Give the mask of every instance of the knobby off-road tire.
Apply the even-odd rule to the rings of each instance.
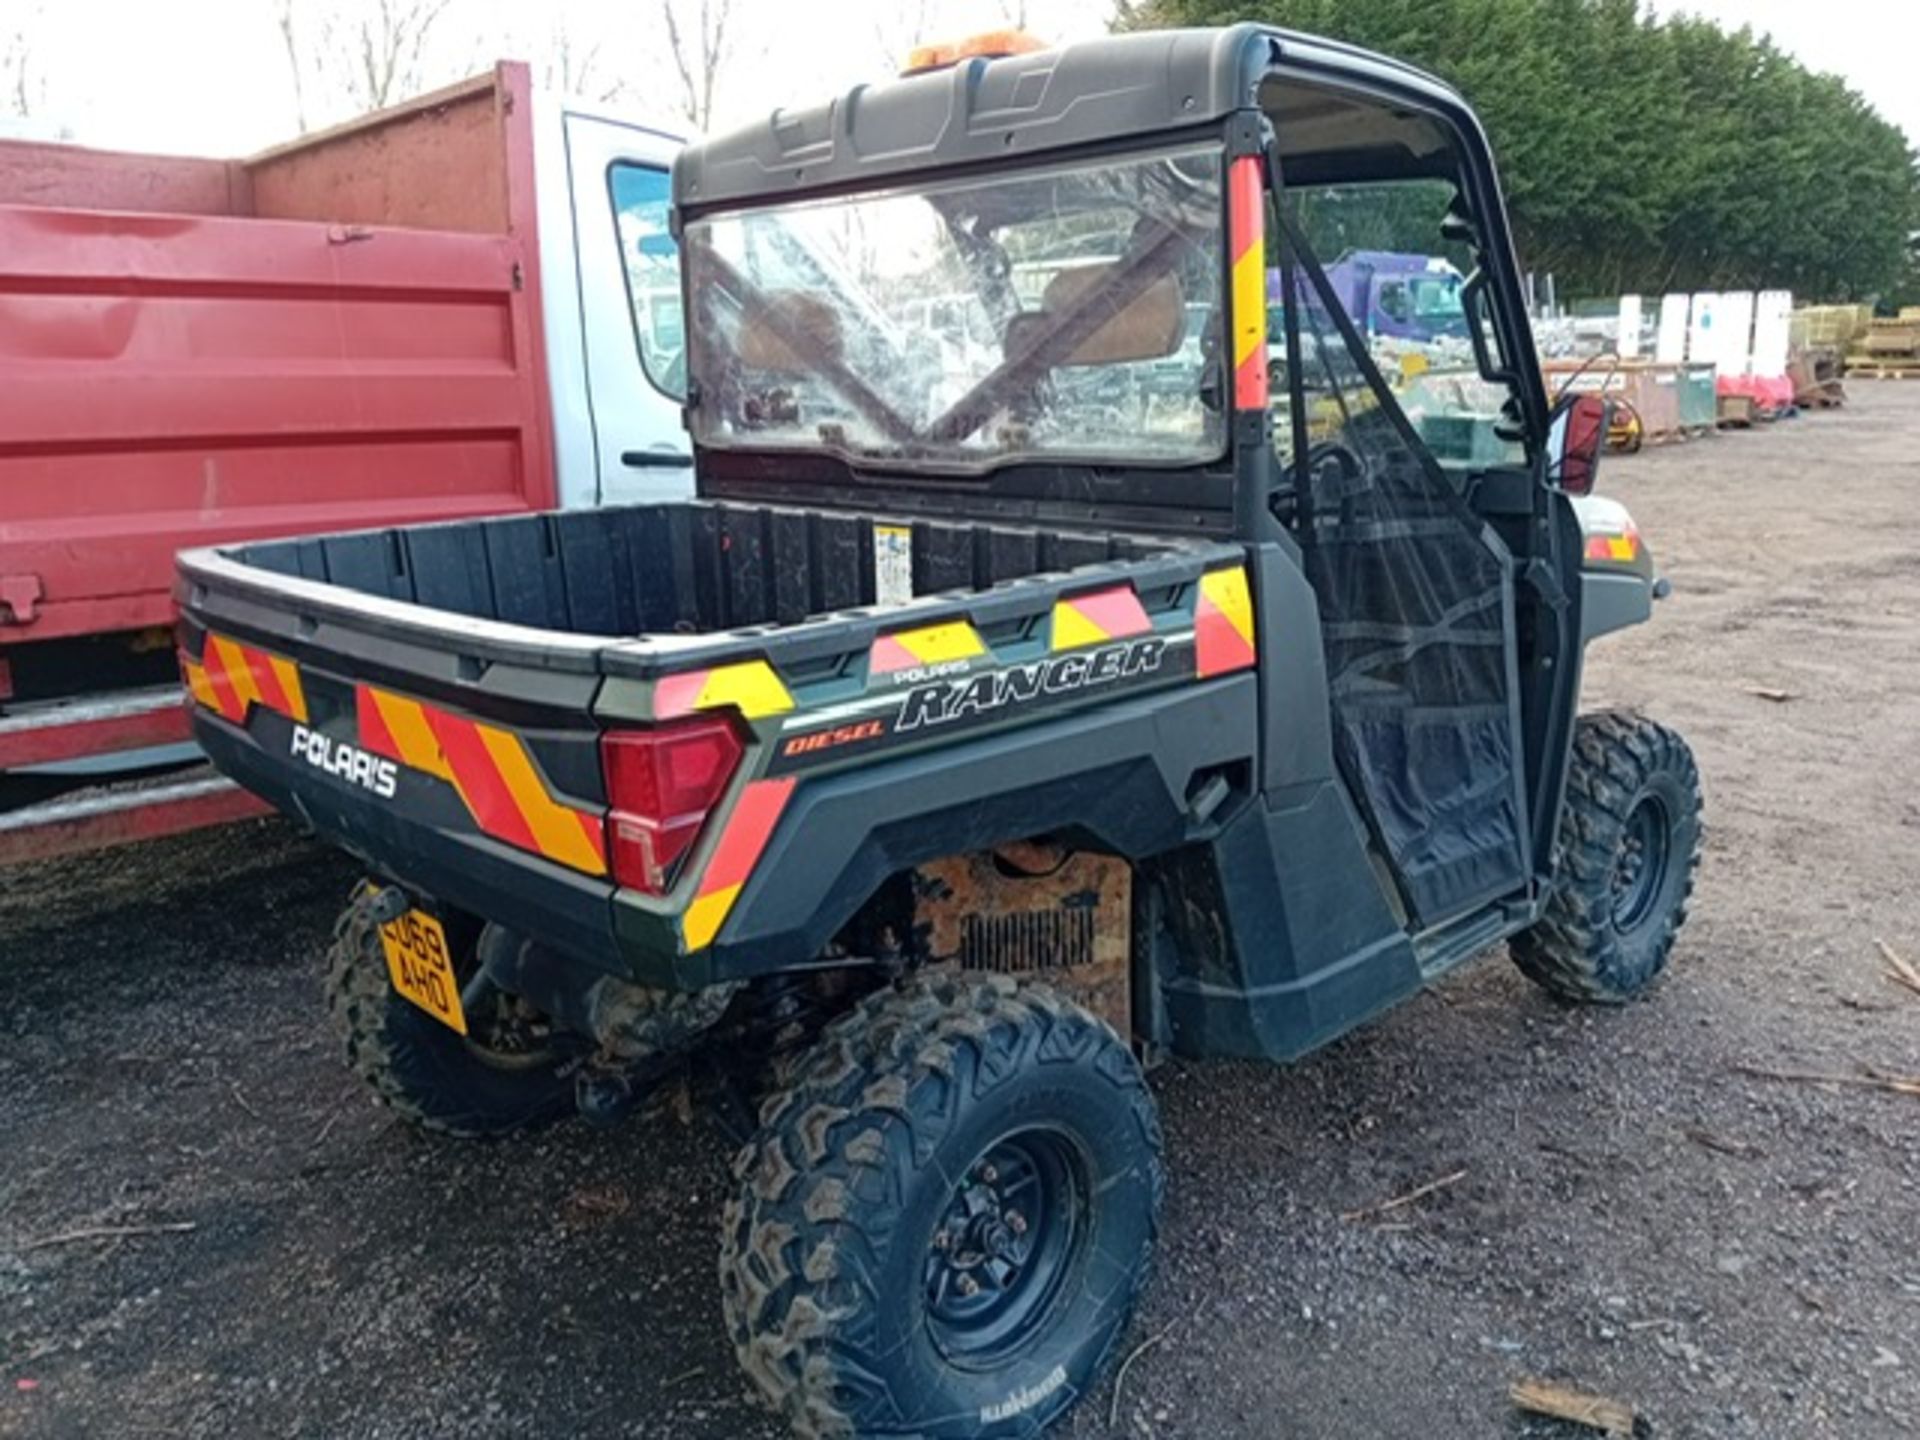
[[[349,1066],[385,1104],[421,1128],[448,1135],[473,1138],[505,1135],[550,1123],[573,1110],[574,1083],[554,1058],[537,1053],[507,1057],[489,1054],[475,1038],[463,1037],[406,1000],[392,989],[375,916],[376,887],[362,883],[338,921],[327,967],[326,992],[329,1017],[342,1041]]]
[[[1702,804],[1697,766],[1683,738],[1665,727],[1630,713],[1608,712],[1581,718],[1577,723],[1559,837],[1557,884],[1542,919],[1510,941],[1510,952],[1521,971],[1552,994],[1573,1002],[1622,1004],[1645,991],[1663,971],[1686,914],[1699,859]]]
[[[1164,1181],[1155,1103],[1129,1047],[1100,1019],[1046,989],[992,977],[939,975],[875,994],[827,1029],[785,1088],[762,1106],[762,1129],[734,1162],[740,1190],[725,1212],[721,1272],[726,1323],[743,1367],[759,1390],[802,1436],[994,1440],[1038,1435],[1094,1385],[1113,1356],[1150,1266]]]

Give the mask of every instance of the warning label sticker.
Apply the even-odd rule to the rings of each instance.
[[[912,562],[912,533],[909,526],[876,525],[873,529],[875,592],[876,603],[883,605],[904,603],[913,599]]]

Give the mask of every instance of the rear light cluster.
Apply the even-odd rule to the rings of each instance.
[[[1620,532],[1595,532],[1588,535],[1585,542],[1584,556],[1587,560],[1605,562],[1632,562],[1637,558],[1640,546],[1640,537],[1636,528],[1629,521]]]
[[[602,737],[601,751],[610,809],[608,820],[611,868],[618,884],[656,895],[664,894],[672,883],[676,866],[697,841],[709,814],[724,794],[742,756],[743,746],[734,725],[726,718],[704,717],[655,729],[609,732]]]

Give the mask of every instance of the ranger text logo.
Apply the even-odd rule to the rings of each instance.
[[[917,686],[904,696],[894,730],[898,733],[943,724],[1030,701],[1042,696],[1055,696],[1157,671],[1165,654],[1166,640],[1149,635],[1120,644],[1079,651],[999,670]]]

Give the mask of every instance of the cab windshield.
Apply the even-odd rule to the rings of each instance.
[[[978,470],[1026,460],[1178,465],[1217,458],[1223,451],[1221,152],[1212,145],[993,175],[987,178],[722,214],[692,221],[683,236],[691,323],[692,430],[705,448],[823,449],[884,464]]]

